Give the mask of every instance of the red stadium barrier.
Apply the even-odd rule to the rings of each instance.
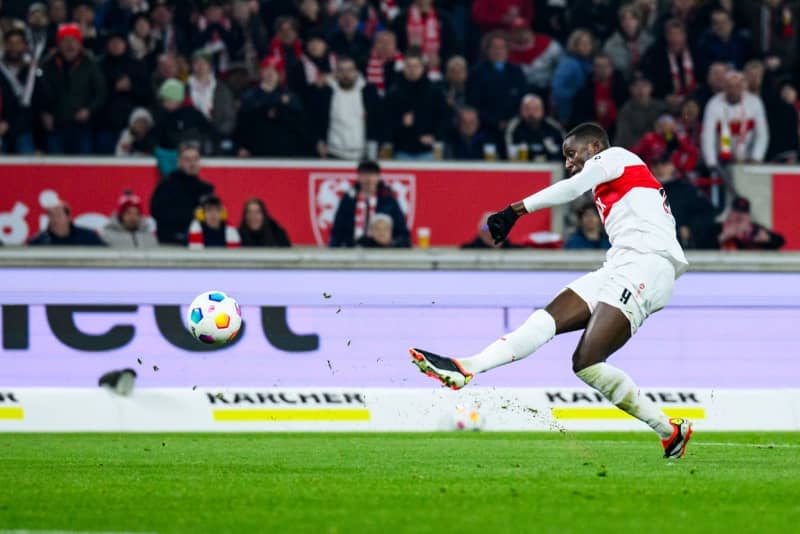
[[[8,158],[0,162],[0,170],[5,178],[0,208],[0,239],[7,244],[21,244],[47,224],[44,206],[56,198],[69,202],[78,224],[99,229],[113,211],[120,193],[130,188],[148,202],[158,179],[155,167],[150,160],[114,159],[22,159]],[[392,186],[406,214],[413,236],[420,227],[431,228],[431,245],[457,245],[470,240],[475,236],[479,219],[484,212],[496,210],[550,184],[557,167],[543,165],[503,164],[403,164],[392,162],[383,165],[383,178]],[[273,216],[286,228],[293,243],[309,245],[326,243],[339,197],[355,179],[354,164],[341,162],[212,160],[205,163],[200,176],[214,184],[230,214],[230,222],[238,226],[244,201],[251,196],[263,198]],[[512,242],[527,242],[530,232],[551,230],[550,210],[523,219],[511,235]]]

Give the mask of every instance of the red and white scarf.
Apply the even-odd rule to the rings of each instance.
[[[356,198],[354,237],[356,241],[363,237],[366,233],[367,226],[374,216],[376,211],[377,203],[377,195],[367,197],[364,193],[359,191]]]
[[[681,59],[681,66],[679,67],[673,53],[668,52],[668,57],[672,79],[674,93],[678,95],[686,95],[693,91],[696,87],[696,82],[694,78],[693,63],[691,56],[688,49],[684,49]],[[681,70],[683,73],[683,79],[681,76]]]
[[[403,57],[399,52],[396,52],[392,58],[381,58],[373,51],[371,54],[366,68],[367,82],[375,86],[382,95],[386,88],[385,85],[386,84],[384,67],[387,61],[394,61],[396,69],[400,65],[402,65]]]
[[[432,9],[424,16],[417,5],[412,5],[408,10],[406,24],[406,28],[409,46],[418,46],[422,51],[423,55],[427,58],[434,55],[438,55],[441,44],[440,40],[441,38],[439,21],[434,8]]]

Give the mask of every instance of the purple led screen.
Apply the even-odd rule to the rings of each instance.
[[[0,386],[49,386],[92,387],[104,371],[128,366],[138,370],[141,386],[160,387],[218,386],[223,387],[260,386],[427,387],[433,384],[410,365],[406,350],[411,345],[455,355],[469,355],[522,322],[535,307],[543,306],[565,284],[582,273],[548,272],[444,272],[168,270],[85,270],[3,269]],[[679,279],[671,306],[651,317],[633,339],[612,358],[643,386],[734,388],[798,387],[800,376],[794,333],[800,320],[800,274],[690,273]],[[242,303],[246,329],[237,344],[215,352],[193,352],[180,323],[186,306],[197,293],[211,289],[223,289]],[[473,383],[482,386],[581,386],[570,370],[570,358],[579,334],[560,336],[528,359],[477,377]]]

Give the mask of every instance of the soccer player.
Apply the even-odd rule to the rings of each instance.
[[[519,217],[531,212],[569,202],[590,189],[612,244],[602,267],[568,284],[544,309],[536,310],[519,328],[497,340],[476,355],[466,358],[448,358],[420,349],[410,349],[412,360],[423,373],[456,390],[468,384],[474,375],[529,356],[557,334],[583,329],[583,334],[572,357],[573,370],[578,377],[622,410],[644,422],[660,435],[666,458],[682,457],[692,433],[691,422],[678,418],[670,419],[648,398],[642,394],[629,375],[605,361],[626,343],[648,316],[664,307],[670,299],[675,279],[687,270],[688,263],[676,238],[675,224],[664,190],[640,158],[622,147],[611,147],[605,130],[595,123],[583,123],[567,133],[562,149],[569,178],[552,185],[490,216],[487,224],[496,243],[504,240]]]

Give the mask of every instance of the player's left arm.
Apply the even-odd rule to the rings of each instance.
[[[614,173],[610,172],[602,165],[593,163],[585,165],[583,170],[571,178],[557,182],[538,192],[510,205],[505,209],[490,216],[487,223],[496,244],[506,239],[517,219],[523,215],[572,201],[587,191],[600,184],[615,178]]]

